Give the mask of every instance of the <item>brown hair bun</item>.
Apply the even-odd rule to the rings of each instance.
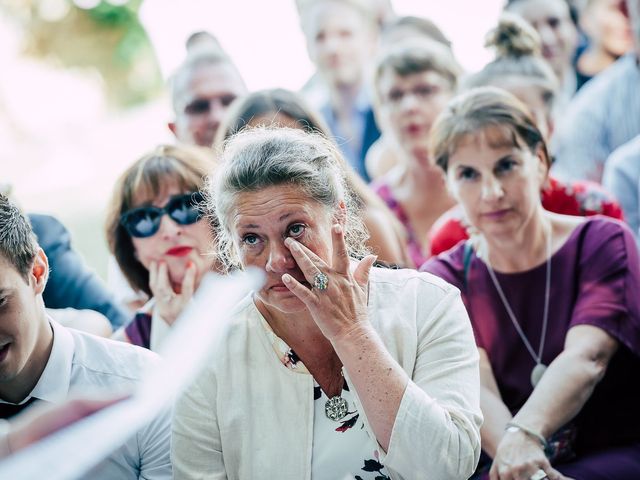
[[[507,13],[503,13],[500,18],[497,27],[488,33],[485,40],[485,47],[494,49],[498,58],[504,57],[541,56],[541,42],[538,34],[533,27],[520,17],[516,15]]]

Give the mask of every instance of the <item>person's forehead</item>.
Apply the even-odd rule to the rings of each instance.
[[[238,96],[243,94],[246,90],[239,74],[233,66],[227,63],[216,63],[218,64],[202,65],[197,67],[189,73],[183,81],[180,96],[188,98],[213,98],[224,95],[233,94]]]
[[[383,71],[380,77],[380,84],[388,88],[392,88],[398,86],[410,86],[416,84],[420,84],[439,85],[448,83],[446,78],[438,72],[430,69],[426,69],[420,72],[412,73],[405,75],[401,75],[394,71],[391,67],[387,67]]]
[[[16,281],[22,279],[19,273],[16,269],[14,265],[6,258],[4,254],[0,253],[0,293],[6,293],[9,291],[15,289]]]
[[[177,179],[173,178],[167,177],[158,190],[156,195],[150,186],[141,185],[139,188],[137,188],[132,199],[132,208],[136,208],[145,205],[152,205],[160,207],[164,206],[166,204],[170,197],[184,193],[185,189],[181,187]]]
[[[450,156],[450,164],[460,161],[465,164],[480,163],[480,159],[484,160],[497,158],[509,152],[521,149],[515,142],[513,131],[504,125],[492,125],[479,130],[466,133],[460,136],[457,141],[454,150]],[[475,155],[474,152],[480,152],[483,151],[486,155]]]
[[[321,204],[308,196],[300,187],[293,185],[274,185],[256,191],[244,192],[237,195],[235,203],[236,206],[234,214],[236,224],[240,226],[251,219],[259,219],[264,218],[265,214],[278,216],[286,212],[295,211],[301,213],[305,213],[316,212],[324,207]]]
[[[303,21],[306,33],[312,35],[323,29],[340,27],[359,30],[365,28],[366,22],[362,13],[357,10],[357,7],[331,0],[317,2],[304,14]]]
[[[521,15],[526,20],[532,23],[538,22],[550,17],[554,17],[569,20],[570,16],[569,7],[564,0],[521,0],[513,5],[509,10],[514,13]]]

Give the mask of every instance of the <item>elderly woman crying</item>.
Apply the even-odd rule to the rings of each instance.
[[[474,470],[479,457],[479,429],[480,425],[478,357],[469,321],[458,291],[435,277],[414,271],[372,268],[375,258],[362,250],[366,236],[352,203],[338,150],[323,137],[291,129],[255,128],[232,136],[225,145],[221,167],[212,183],[211,197],[219,223],[219,256],[231,266],[260,268],[266,273],[266,284],[239,304],[223,340],[218,343],[211,363],[178,402],[174,422],[173,454],[175,478],[261,478],[314,479],[355,477],[407,479],[411,478],[466,479]]]

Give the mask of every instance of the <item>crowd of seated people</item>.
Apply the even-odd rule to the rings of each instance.
[[[56,431],[123,398],[116,393],[143,385],[146,370],[163,366],[159,353],[209,272],[222,276],[255,267],[264,273],[264,284],[237,303],[194,381],[141,430],[82,477],[90,479],[323,479],[630,480],[640,478],[640,382],[640,218],[640,0],[509,0],[485,43],[496,56],[478,72],[464,72],[454,56],[454,45],[430,19],[395,15],[389,1],[341,0],[295,0],[301,26],[315,72],[299,93],[280,88],[249,92],[240,71],[214,35],[201,30],[189,36],[185,57],[168,84],[175,114],[168,126],[177,143],[153,145],[121,173],[106,209],[105,236],[110,252],[110,278],[105,285],[72,248],[68,231],[55,217],[23,212],[5,184],[0,185],[0,462]],[[105,398],[76,397],[99,387],[114,390]],[[222,312],[210,311],[210,322],[218,322]]]

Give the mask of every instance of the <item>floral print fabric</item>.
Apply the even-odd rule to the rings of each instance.
[[[314,434],[312,460],[312,479],[319,480],[353,477],[357,480],[386,480],[390,478],[379,458],[378,444],[367,433],[364,422],[357,409],[348,385],[345,380],[341,397],[348,402],[348,414],[339,421],[330,420],[325,414],[325,404],[329,399],[314,379]],[[263,320],[274,351],[284,366],[297,373],[310,374],[303,363],[293,350],[273,332],[267,322]]]

